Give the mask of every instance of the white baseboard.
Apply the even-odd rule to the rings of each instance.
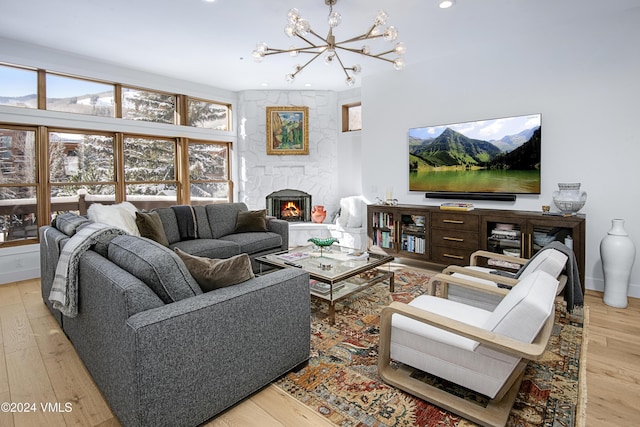
[[[595,291],[604,292],[604,279],[599,279],[586,277],[588,278],[585,279],[586,283],[585,285],[586,289],[595,290]],[[640,298],[640,284],[629,283],[629,287],[628,294],[629,297]]]

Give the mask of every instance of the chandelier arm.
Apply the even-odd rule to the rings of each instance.
[[[344,65],[339,56],[337,52],[335,52],[335,56],[344,72],[348,79],[350,77],[347,71],[347,69]]]
[[[370,32],[366,33],[336,43],[336,45],[341,44],[351,43],[353,42],[367,40],[372,40],[378,38],[383,37],[383,34],[373,35],[371,35]]]
[[[310,28],[309,33],[313,35],[319,39],[326,44],[329,44],[327,40],[327,38],[324,38],[315,32],[311,29]],[[317,47],[319,46],[317,46],[305,38],[301,36],[298,34],[296,34],[297,36],[311,45]]]
[[[313,46],[315,47],[293,48],[289,49],[285,49],[269,48],[267,52],[265,52],[264,56],[295,52],[310,54],[317,54],[317,51],[315,49],[323,47],[324,46]]]
[[[379,54],[375,55],[365,53],[358,49],[349,48],[341,46],[336,46],[336,48],[358,54],[372,58],[381,60],[393,63],[394,61],[390,59],[382,57],[381,55],[388,53],[393,52],[393,50]]]
[[[308,61],[302,66],[297,69],[295,73],[292,74],[294,77],[300,72],[307,66],[321,55],[324,52],[319,52],[312,58]]]

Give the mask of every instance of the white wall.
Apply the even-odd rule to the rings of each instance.
[[[342,132],[342,106],[348,104],[356,103],[361,101],[361,93],[359,88],[345,91],[338,93],[338,97],[337,112],[339,120],[337,124],[338,142],[338,174],[340,182],[339,191],[341,196],[362,195],[362,163],[361,159],[362,143],[362,131]]]
[[[610,227],[612,218],[626,219],[626,228],[640,252],[640,199],[638,163],[640,148],[637,127],[640,92],[640,25],[640,9],[607,27],[617,30],[605,32],[597,26],[585,25],[584,33],[576,33],[571,40],[555,38],[553,32],[542,32],[526,44],[495,51],[483,49],[481,53],[468,52],[464,55],[446,57],[406,68],[400,78],[395,72],[365,78],[362,89],[363,119],[362,139],[367,148],[362,150],[362,177],[364,194],[371,200],[384,196],[387,187],[392,186],[395,196],[401,203],[437,205],[443,200],[425,199],[424,193],[408,192],[408,155],[407,130],[412,127],[451,123],[532,113],[542,113],[542,187],[540,196],[518,196],[516,203],[474,202],[477,207],[508,209],[539,210],[541,205],[552,205],[552,194],[559,182],[581,182],[588,195],[586,207],[580,212],[586,214],[586,287],[603,291],[603,276],[598,244]],[[636,261],[632,273],[630,295],[640,296],[640,262]],[[523,49],[529,53],[526,61],[518,60]]]

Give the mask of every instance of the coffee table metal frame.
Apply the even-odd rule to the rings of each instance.
[[[310,278],[318,282],[330,285],[324,290],[321,285],[310,285],[311,296],[326,301],[329,305],[329,317],[331,325],[335,324],[335,303],[389,278],[390,293],[394,291],[394,272],[390,270],[384,270],[377,268],[393,261],[394,257],[382,254],[370,253],[364,259],[352,256],[356,250],[336,245],[321,250],[313,245],[294,248],[284,251],[255,258],[262,265],[266,265],[278,268],[302,268],[310,274]]]

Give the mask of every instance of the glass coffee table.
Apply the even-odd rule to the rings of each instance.
[[[359,252],[353,249],[335,245],[323,248],[321,253],[320,248],[314,245],[295,247],[287,251],[267,255],[255,258],[260,264],[278,268],[302,268],[310,274],[310,295],[329,303],[329,317],[331,324],[335,324],[335,304],[340,301],[371,286],[384,280],[389,279],[390,292],[394,292],[394,272],[389,269],[378,269],[382,265],[390,263],[394,258],[388,255],[365,252]]]

